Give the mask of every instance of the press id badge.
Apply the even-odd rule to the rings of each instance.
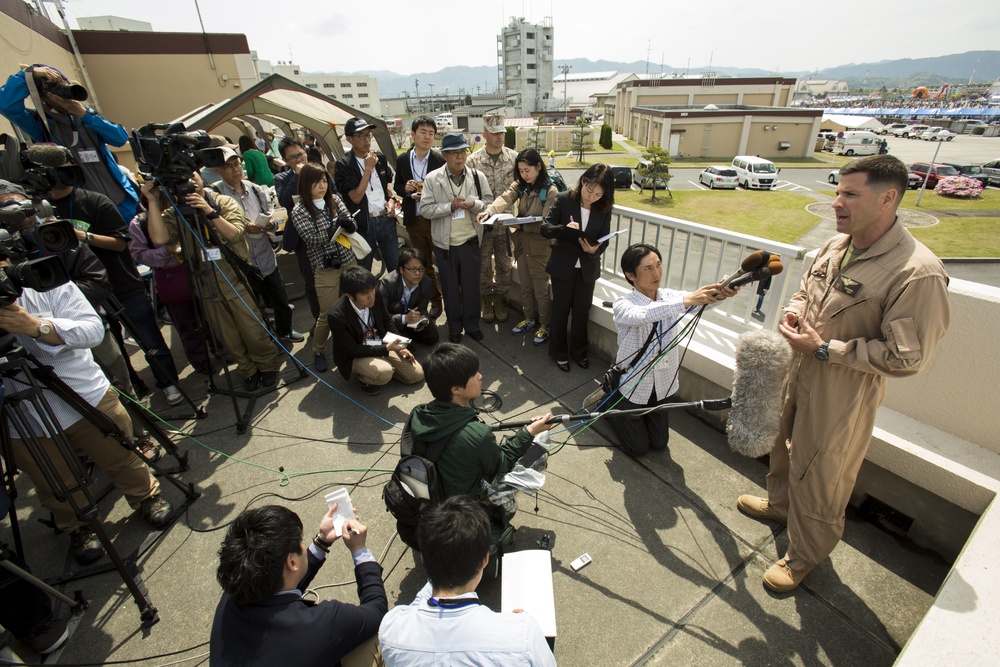
[[[97,150],[82,150],[78,152],[77,156],[80,163],[96,163],[100,161],[100,158]]]
[[[202,257],[203,261],[210,261],[215,262],[221,260],[221,250],[217,247],[211,247],[202,250]]]

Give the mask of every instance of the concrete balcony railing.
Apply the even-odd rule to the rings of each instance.
[[[889,381],[886,400],[878,412],[876,427],[852,503],[873,495],[914,520],[906,536],[954,560],[953,570],[938,593],[935,602],[899,658],[898,665],[939,664],[945,661],[994,654],[1000,641],[991,629],[1000,613],[1000,578],[996,574],[995,556],[1000,538],[1000,504],[993,502],[1000,487],[1000,412],[992,403],[1000,357],[993,333],[1000,330],[1000,289],[954,279],[950,286],[951,326],[928,367],[916,377]],[[683,356],[681,392],[685,401],[723,396],[731,390],[735,367],[734,348],[738,335],[752,329],[773,328],[813,257],[811,250],[627,208],[615,207],[612,226],[627,231],[613,239],[602,260],[605,273],[596,288],[590,324],[591,347],[611,360],[617,348],[611,308],[604,305],[630,290],[618,265],[622,253],[631,243],[646,242],[659,248],[663,256],[663,285],[679,289],[693,289],[735,271],[746,254],[760,247],[781,255],[785,270],[774,278],[765,300],[763,322],[750,316],[756,303],[755,289],[747,288],[738,297],[706,311]]]

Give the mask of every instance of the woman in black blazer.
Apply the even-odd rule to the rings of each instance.
[[[607,247],[608,242],[599,243],[598,239],[610,233],[611,210],[614,204],[614,179],[610,168],[603,164],[595,164],[585,171],[575,189],[558,195],[541,228],[542,237],[556,239],[546,270],[550,274],[553,294],[549,353],[562,371],[568,372],[570,357],[583,368],[588,368],[588,328],[589,314],[596,282],[601,272],[599,257]],[[572,322],[567,336],[567,324],[572,311]]]

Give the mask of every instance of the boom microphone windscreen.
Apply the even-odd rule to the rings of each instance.
[[[732,398],[733,405],[726,428],[730,447],[733,451],[752,458],[758,458],[770,452],[778,432],[779,422],[783,399],[782,390],[784,378],[791,356],[791,348],[780,333],[767,330],[745,332],[738,338],[735,351],[736,366]]]
[[[52,168],[61,166],[72,161],[72,153],[68,148],[54,143],[37,143],[26,149],[26,156],[28,160],[39,166]]]
[[[743,259],[739,270],[721,283],[723,287],[729,286],[736,279],[746,274],[757,270],[762,267],[767,265],[771,256],[769,252],[761,250],[757,250],[752,253]]]

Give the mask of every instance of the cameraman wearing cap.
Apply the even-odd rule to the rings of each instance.
[[[347,120],[344,129],[344,133],[353,150],[341,156],[336,162],[334,176],[336,187],[341,194],[348,209],[354,216],[359,230],[373,250],[378,244],[386,272],[396,271],[398,260],[398,234],[396,228],[396,201],[392,186],[393,175],[383,154],[371,151],[372,131],[374,126],[357,117]],[[370,271],[373,263],[373,253],[359,261],[360,265]]]
[[[59,96],[52,91],[52,87],[67,84],[67,79],[56,69],[42,65],[37,65],[10,76],[0,91],[0,113],[35,142],[52,141],[68,148],[73,153],[74,161],[82,168],[85,178],[85,188],[104,194],[112,200],[124,220],[131,220],[136,214],[138,195],[137,188],[119,168],[117,162],[106,144],[118,147],[125,145],[129,136],[122,126],[107,121],[92,108],[84,106],[80,101]],[[38,88],[36,105],[41,104],[41,109],[27,110],[23,102],[32,92],[32,88]],[[32,73],[31,88],[26,73]]]

